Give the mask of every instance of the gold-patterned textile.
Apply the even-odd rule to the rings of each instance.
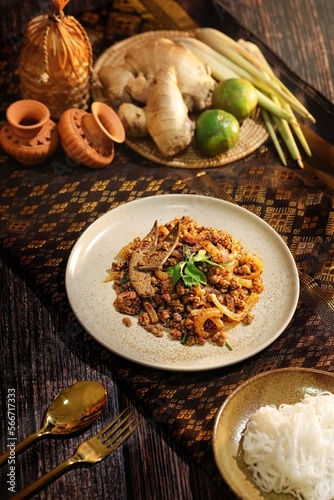
[[[301,283],[301,294],[296,312],[290,324],[278,339],[263,351],[247,361],[234,366],[201,373],[170,373],[143,367],[120,358],[100,346],[81,328],[69,306],[64,285],[65,269],[72,247],[84,230],[101,215],[128,201],[160,194],[200,192],[188,185],[189,171],[174,169],[155,164],[138,156],[125,145],[117,145],[115,158],[107,169],[95,170],[73,164],[61,150],[43,165],[25,167],[2,152],[0,158],[0,239],[2,247],[30,276],[32,282],[66,317],[66,331],[61,334],[66,345],[84,350],[91,361],[116,379],[127,395],[144,408],[154,425],[160,426],[186,448],[195,460],[221,484],[222,498],[234,498],[220,477],[215,465],[211,445],[214,417],[226,397],[242,382],[260,372],[288,366],[315,368],[332,372],[334,363],[333,304],[330,299],[334,290],[334,221],[333,190],[316,177],[292,164],[282,167],[271,144],[267,143],[247,158],[208,172],[237,203],[262,218],[278,232],[291,250],[300,272],[311,277]],[[130,35],[152,29],[190,29],[194,24],[172,0],[115,0],[98,10],[82,14],[79,19],[90,36],[95,58],[114,42]],[[262,46],[264,52],[278,74],[318,118],[320,133],[325,136],[331,133],[327,124],[333,123],[334,107],[303,82]],[[5,120],[5,111],[8,105],[19,98],[16,68],[18,47],[6,46],[1,55],[1,125]],[[251,34],[244,32],[226,12],[220,26],[233,36],[254,39]],[[318,283],[324,293],[321,297],[311,293],[312,283]]]

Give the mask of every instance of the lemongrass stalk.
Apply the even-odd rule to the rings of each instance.
[[[229,68],[228,68],[222,64],[221,55],[203,43],[201,48],[197,43],[193,43],[195,39],[189,38],[180,38],[179,41],[189,48],[202,62],[210,66],[212,75],[217,81],[223,81],[232,78],[239,78],[239,75]],[[255,89],[258,99],[258,104],[274,115],[276,115],[282,119],[289,121],[292,119],[292,115],[286,111],[280,106],[276,105],[270,98],[258,89],[256,87]]]
[[[293,160],[297,161],[298,165],[303,169],[303,164],[301,156],[293,135],[288,123],[284,120],[281,119],[274,115],[271,115],[283,140]]]
[[[264,58],[262,53],[258,47],[254,43],[242,40],[235,40],[218,30],[213,28],[203,27],[205,28],[198,28],[194,31],[197,38],[203,41],[210,40],[216,40],[215,44],[220,43],[228,46],[232,50],[237,52],[241,56],[264,73],[270,73],[270,77],[285,91],[287,91],[296,102],[300,101],[287,89],[283,83],[275,74],[270,66]],[[258,58],[256,54],[249,50],[249,46],[256,48],[263,58]]]
[[[269,65],[266,65],[255,57],[245,48],[242,45],[220,31],[213,28],[198,28],[195,32],[198,39],[209,45],[220,53],[223,53],[225,56],[233,58],[234,62],[238,63],[249,72],[253,71],[254,76],[258,74],[258,70],[263,73],[263,78],[268,72],[272,80],[268,80],[273,87],[273,90],[276,95],[278,94],[290,104],[292,108],[302,116],[309,119],[313,122],[315,122],[314,118],[304,106],[276,76]],[[257,69],[253,68],[255,65]]]
[[[273,79],[273,83],[277,86],[280,86],[283,91],[292,99],[294,99],[300,108],[304,110],[304,114],[300,112],[300,114],[314,123],[316,122],[315,118],[313,117],[305,107],[295,96],[276,76],[270,65],[266,59],[262,52],[257,45],[251,42],[246,41],[241,41],[237,42],[242,44],[247,47],[245,50],[253,60],[254,64],[257,62],[260,64],[266,76]],[[284,102],[288,102],[286,98]]]
[[[216,38],[218,43],[219,42],[226,45],[232,50],[236,51],[239,55],[243,57],[249,62],[256,67],[265,74],[269,72],[271,77],[275,80],[278,85],[282,87],[283,90],[287,90],[284,85],[273,72],[270,66],[268,68],[263,61],[258,59],[258,57],[253,55],[252,51],[248,51],[248,46],[251,45],[255,47],[259,50],[257,46],[251,42],[240,40],[236,41],[220,31],[213,28],[196,28],[195,33],[196,37],[201,40],[204,41],[211,37],[212,39]],[[292,94],[291,97],[295,99],[298,103],[299,102],[297,98]],[[243,41],[246,45],[247,43],[247,48],[243,45]]]
[[[312,154],[307,141],[295,116],[292,109],[286,101],[281,101],[281,106],[293,115],[293,119],[289,123],[293,131],[299,140],[299,141],[307,155],[311,158]],[[262,52],[254,43],[246,42],[250,49],[257,56],[255,56],[259,61],[259,58],[269,73],[273,74],[272,68],[270,66]]]
[[[279,132],[284,141],[289,152],[293,160],[297,161],[298,165],[302,168],[304,168],[303,162],[301,156],[294,138],[290,128],[287,123],[283,120],[274,115],[273,114],[273,119],[275,122]]]
[[[286,146],[292,158],[297,161],[298,165],[302,168],[304,168],[300,152],[297,145],[289,124],[286,120],[278,118],[275,116],[273,116],[273,119],[283,140],[284,140]],[[276,96],[272,96],[274,102],[279,106],[280,102]],[[294,122],[296,117],[293,117]]]
[[[245,54],[247,54],[251,57],[254,64],[258,63],[265,73],[269,75],[274,81],[277,85],[281,87],[284,92],[297,102],[300,106],[304,108],[305,114],[311,121],[315,123],[315,119],[309,112],[305,107],[296,97],[290,90],[288,87],[286,87],[282,81],[278,79],[264,55],[257,45],[251,42],[241,40],[237,42],[246,45]]]
[[[305,152],[309,156],[313,155],[302,130],[300,126],[296,117],[294,115],[294,119],[290,121],[290,125],[293,131],[297,137]],[[249,48],[255,55],[256,58],[261,61],[269,73],[273,74],[272,68],[257,45],[253,43],[249,42],[245,42]],[[284,109],[293,114],[294,114],[291,108],[287,102],[285,101],[281,102],[281,104]]]
[[[209,50],[209,47],[206,47],[205,44],[195,44],[193,38],[184,37],[184,38],[177,39],[190,50],[205,64],[207,64],[210,68],[212,76],[219,81],[223,81],[232,78],[238,77],[238,75],[231,69],[223,65],[222,60],[217,60],[217,54],[213,50]]]
[[[236,41],[231,38],[227,35],[213,28],[197,28],[195,31],[197,38],[203,41],[207,40],[207,36],[215,37],[220,38],[220,43],[226,44],[230,49],[235,51],[241,56],[263,73],[264,77],[268,73],[270,73],[270,77],[285,91],[288,90],[281,81],[273,72],[270,66],[268,67],[255,55],[244,46],[243,43],[247,44],[247,48],[250,44],[255,47],[259,50],[257,46],[251,42],[240,40]],[[299,102],[297,98],[290,92],[292,98]]]
[[[295,116],[293,120],[291,120],[290,125],[304,150],[306,154],[310,157],[312,156],[312,153],[306,139],[302,130]],[[289,110],[289,106],[285,103],[282,103],[282,105],[287,111],[291,111],[291,107]]]
[[[276,150],[280,158],[283,165],[286,166],[287,164],[285,156],[278,139],[276,132],[270,119],[270,117],[267,111],[263,108],[261,108],[261,113],[265,124],[269,134],[272,140]]]
[[[292,158],[292,159],[297,161],[298,165],[302,168],[304,168],[300,152],[297,145],[291,130],[290,127],[291,122],[289,123],[285,120],[273,115],[273,120]],[[279,106],[281,105],[280,101],[276,96],[272,96],[273,101]],[[293,117],[293,121],[296,122],[295,117]]]
[[[219,52],[213,47],[211,47],[206,44],[204,44],[206,47],[202,47],[204,42],[192,37],[190,40],[191,45],[196,47],[197,46],[199,50],[203,50],[204,51],[207,47],[215,52],[215,57],[225,66],[234,72],[237,77],[244,78],[251,82],[257,89],[268,94],[276,91],[272,89],[273,85],[269,85],[269,81],[264,79],[262,74],[260,79],[256,78],[255,76],[239,65],[231,59],[227,57],[223,54]],[[186,44],[189,39],[182,39],[181,37],[180,41],[184,40]],[[275,95],[281,96],[280,91]]]

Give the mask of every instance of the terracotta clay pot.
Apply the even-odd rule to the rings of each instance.
[[[43,103],[33,100],[21,100],[13,103],[7,108],[6,115],[8,121],[2,128],[0,134],[1,147],[10,155],[14,157],[20,162],[26,164],[34,164],[41,163],[54,153],[59,144],[59,137],[56,124],[50,118],[50,113],[47,107]]]
[[[116,112],[106,104],[101,102],[94,102],[91,107],[91,113],[75,108],[67,109],[61,116],[58,124],[58,128],[61,140],[61,145],[71,160],[79,164],[83,164],[92,168],[104,168],[112,162],[114,155],[114,142],[121,143],[125,141],[125,131],[123,125]]]

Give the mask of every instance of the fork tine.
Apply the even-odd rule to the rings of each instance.
[[[104,433],[101,439],[103,443],[107,443],[106,442],[109,438],[111,436],[116,433],[119,429],[123,427],[124,425],[129,419],[131,417],[135,414],[134,413],[133,411],[125,417],[121,420],[120,420],[118,424],[111,427],[109,425],[105,430],[106,433],[109,429],[110,431],[106,436],[105,433]],[[134,421],[136,417],[135,417],[127,424],[126,428]]]
[[[124,429],[118,433],[119,435],[109,443],[107,445],[110,453],[115,451],[134,431],[141,423],[141,421],[138,421],[132,428],[128,430],[128,432],[121,437],[122,433],[125,429]],[[120,437],[116,443],[115,443],[115,442],[118,437]],[[113,446],[110,447],[110,446],[113,442],[114,443]],[[127,425],[126,429],[128,427]]]
[[[128,407],[124,410],[113,420],[105,427],[94,436],[98,438],[99,438],[113,426],[129,409]]]
[[[120,422],[117,426],[110,430],[110,432],[104,438],[103,436],[102,442],[107,446],[114,443],[130,426],[136,419],[136,417],[133,418],[127,422],[128,418],[133,415],[133,411],[126,419]]]

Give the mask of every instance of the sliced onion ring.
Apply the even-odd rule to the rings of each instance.
[[[199,336],[205,339],[209,338],[211,335],[211,333],[205,330],[205,322],[209,319],[214,323],[218,331],[222,331],[224,325],[221,319],[221,315],[220,310],[214,307],[206,308],[202,309],[195,315],[193,323],[195,333]]]
[[[242,311],[238,313],[235,313],[229,310],[228,307],[220,303],[216,295],[215,294],[211,294],[211,299],[212,301],[222,314],[224,314],[228,317],[234,321],[242,321],[246,316],[252,307],[256,302],[258,298],[257,294],[254,293],[250,295],[246,308]]]

